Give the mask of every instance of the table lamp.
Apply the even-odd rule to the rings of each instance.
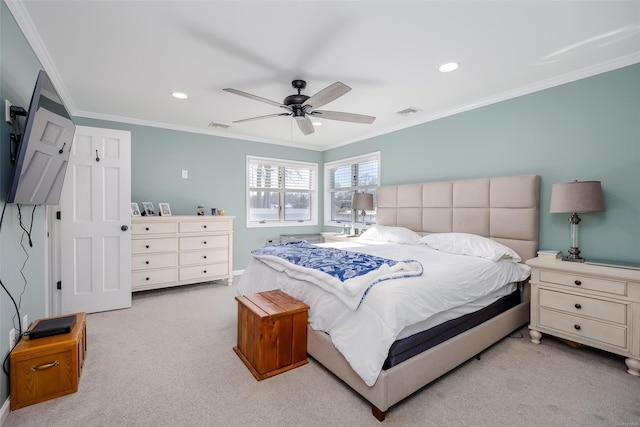
[[[362,216],[362,231],[364,231],[366,211],[369,210],[373,210],[373,195],[366,193],[353,193],[352,202],[352,209],[356,212],[360,211],[360,213]]]
[[[580,256],[580,251],[578,248],[578,230],[580,219],[578,213],[584,213],[605,211],[605,203],[600,181],[576,181],[572,182],[553,184],[550,205],[550,213],[572,213],[568,219],[570,224],[571,245],[568,256],[561,258],[565,261],[582,262],[585,260]]]

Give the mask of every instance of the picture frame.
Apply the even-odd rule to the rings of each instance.
[[[159,215],[162,216],[171,216],[171,211],[169,203],[160,202],[159,205]]]
[[[142,202],[143,210],[145,215],[148,216],[154,216],[155,214],[155,210],[154,206],[152,202]]]
[[[130,208],[131,212],[131,216],[141,216],[141,213],[138,204],[135,202],[131,202]]]

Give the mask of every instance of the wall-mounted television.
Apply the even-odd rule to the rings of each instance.
[[[41,70],[38,75],[26,117],[23,133],[19,139],[15,154],[14,170],[7,198],[8,203],[35,205],[58,205],[75,132],[75,126],[67,110],[45,71]]]

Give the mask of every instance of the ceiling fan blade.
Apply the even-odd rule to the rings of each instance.
[[[257,120],[282,116],[289,116],[293,113],[276,113],[278,114],[273,114],[244,119],[234,121],[231,123],[239,123]]]
[[[282,104],[281,103],[264,98],[251,94],[245,92],[230,88],[225,88],[224,91],[246,97],[250,99],[256,100],[289,110],[291,109],[290,107]]]
[[[338,81],[327,87],[318,92],[309,98],[304,104],[305,110],[310,111],[314,110],[336,99],[350,91],[351,89],[350,87]]]
[[[315,117],[333,120],[352,122],[358,123],[369,124],[373,123],[376,117],[365,115],[351,113],[330,111],[322,110],[316,110],[310,113],[310,114]]]
[[[294,117],[296,122],[297,122],[298,126],[305,136],[315,132],[314,126],[308,116],[304,115],[306,116],[300,116]]]

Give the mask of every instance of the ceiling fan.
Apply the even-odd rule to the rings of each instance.
[[[320,110],[317,109],[347,93],[351,88],[339,81],[334,83],[318,92],[311,97],[301,94],[301,91],[306,88],[306,81],[302,80],[293,80],[291,84],[293,88],[297,90],[297,94],[287,96],[282,103],[274,101],[231,88],[222,89],[225,91],[266,103],[285,109],[287,112],[279,113],[256,117],[233,121],[233,123],[239,123],[249,121],[282,116],[292,116],[305,136],[314,132],[314,127],[309,116],[333,120],[369,124],[373,123],[376,117],[351,113]]]

